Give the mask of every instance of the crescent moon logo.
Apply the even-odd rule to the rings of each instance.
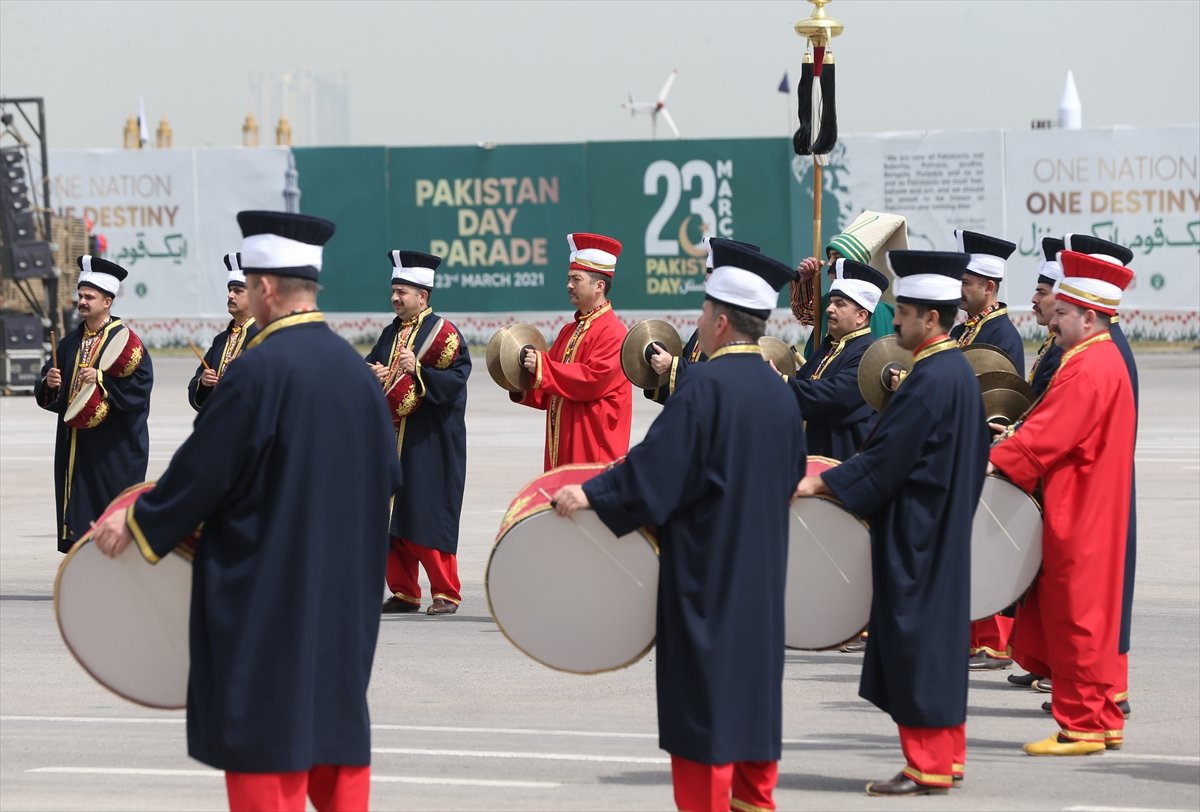
[[[707,258],[708,253],[707,248],[702,245],[698,246],[690,241],[688,234],[688,225],[695,215],[688,215],[681,223],[678,234],[678,240],[682,249],[687,255],[698,258],[702,257]],[[701,228],[702,232],[707,230],[705,224],[701,223]]]

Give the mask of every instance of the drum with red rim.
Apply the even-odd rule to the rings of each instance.
[[[423,367],[443,370],[449,367],[458,353],[460,346],[460,337],[458,331],[451,322],[439,317],[425,340],[415,353],[417,358]],[[403,420],[420,407],[423,398],[417,394],[417,381],[413,374],[406,373],[398,373],[385,390],[385,395],[394,426],[398,428]]]
[[[109,412],[109,405],[101,388],[96,382],[84,384],[70,402],[63,414],[63,423],[75,429],[88,429],[96,427],[105,420]]]
[[[69,651],[86,671],[102,685],[123,698],[148,707],[172,709],[185,708],[189,663],[188,639],[192,566],[197,537],[195,533],[154,565],[145,560],[134,542],[113,560],[104,555],[94,545],[90,531],[75,544],[59,566],[54,589],[54,606],[60,632]],[[117,512],[124,513],[139,496],[153,488],[153,483],[140,483],[117,496],[97,522]]]
[[[790,507],[789,547],[785,601],[785,644],[791,648],[815,650],[833,648],[857,636],[867,625],[873,593],[870,535],[867,525],[830,495],[794,499]],[[817,475],[837,465],[840,461],[811,455],[807,462],[807,475]]]
[[[96,367],[105,374],[123,378],[132,375],[139,367],[144,356],[144,347],[139,337],[126,326],[113,333],[101,351]]]
[[[564,485],[581,484],[606,469],[604,464],[562,466],[537,477],[516,495],[504,517],[488,563],[485,579],[489,608],[501,631],[519,649],[532,658],[555,669],[584,674],[614,670],[633,664],[648,652],[655,640],[659,565],[656,539],[646,528],[618,538],[612,534],[591,510],[578,510],[569,518],[558,517],[551,505],[552,496]]]

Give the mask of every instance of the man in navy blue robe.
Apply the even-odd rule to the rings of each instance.
[[[697,331],[709,361],[694,368],[626,460],[580,486],[567,486],[555,495],[555,507],[562,516],[589,505],[618,537],[646,524],[658,527],[661,564],[657,612],[657,687],[660,746],[671,754],[676,806],[686,809],[774,809],[772,797],[781,750],[785,588],[790,494],[805,469],[804,443],[797,401],[763,359],[757,343],[781,287],[795,274],[787,265],[741,247],[713,244],[715,270],[709,280]]]
[[[817,351],[788,382],[797,398],[804,418],[807,450],[810,455],[845,460],[857,452],[874,421],[875,413],[863,398],[858,383],[858,367],[863,355],[873,340],[869,321],[888,283],[886,277],[871,266],[851,260],[839,259],[835,261],[836,278],[831,287],[826,312],[828,333]]]
[[[127,270],[100,257],[83,256],[76,259],[80,269],[77,309],[82,319],[78,327],[59,341],[53,360],[45,362],[34,392],[38,406],[58,415],[54,463],[57,544],[59,552],[66,553],[121,491],[146,479],[149,444],[147,422],[154,373],[150,356],[137,338],[121,334],[130,330],[110,311]],[[101,399],[96,411],[97,424],[84,428],[72,428],[61,419],[77,392],[97,385]],[[96,367],[110,346],[127,339],[137,342],[141,359],[131,374],[106,373]]]
[[[320,218],[272,212],[241,212],[242,256],[253,313],[263,329],[217,387],[154,489],[140,498],[125,515],[115,514],[97,527],[95,542],[106,555],[119,555],[132,543],[153,564],[203,523],[193,566],[187,728],[189,755],[225,772],[230,809],[302,809],[306,792],[318,809],[366,809],[369,795],[370,722],[366,695],[380,622],[378,596],[386,561],[387,502],[400,484],[400,466],[391,442],[392,429],[377,381],[349,344],[332,332],[315,303],[322,248],[335,226]]]
[[[426,570],[432,601],[426,612],[431,615],[454,614],[462,600],[456,554],[465,481],[467,380],[471,370],[470,350],[457,327],[432,311],[429,302],[440,257],[413,251],[392,251],[392,305],[397,318],[382,333],[366,360],[387,394],[395,432],[394,445],[406,485],[394,498],[389,529],[390,542],[386,580],[392,595],[383,605],[382,613],[408,613],[420,609],[419,565]]]
[[[227,310],[232,318],[226,328],[215,336],[211,345],[188,385],[189,403],[196,411],[200,410],[224,374],[229,364],[239,356],[259,329],[250,310],[245,276],[240,267],[240,254],[231,252],[223,257],[227,273]]]
[[[998,300],[998,289],[1004,275],[1006,261],[1016,248],[1015,243],[971,231],[955,230],[959,251],[970,255],[970,261],[962,281],[960,306],[967,314],[967,320],[953,327],[949,335],[963,348],[974,345],[986,345],[1001,351],[1012,361],[1017,373],[1023,377],[1025,373],[1024,346],[1020,335],[1008,316],[1007,305]]]
[[[1055,298],[1053,292],[1054,283],[1062,278],[1062,269],[1057,260],[1058,253],[1064,249],[1064,240],[1052,237],[1043,237],[1041,243],[1044,259],[1041,265],[1035,290],[1031,301],[1033,313],[1038,324],[1047,328],[1048,334],[1039,349],[1029,375],[1029,381],[1035,397],[1040,397],[1048,387],[1060,363],[1063,350],[1055,339],[1055,333],[1049,327],[1053,312]]]
[[[891,715],[899,727],[907,767],[891,780],[868,783],[869,794],[891,796],[942,793],[964,772],[968,673],[961,660],[969,639],[970,545],[972,522],[984,481],[989,443],[980,390],[971,369],[948,334],[955,317],[967,254],[894,250],[887,255],[894,273],[897,308],[895,322],[899,345],[915,354],[911,371],[895,391],[861,453],[818,476],[805,477],[796,492],[802,497],[832,492],[850,511],[869,520],[872,546],[873,595],[860,695]]]

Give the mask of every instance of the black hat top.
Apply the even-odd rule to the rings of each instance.
[[[1064,239],[1065,250],[1092,255],[1099,255],[1111,257],[1119,261],[1121,265],[1127,266],[1133,258],[1134,252],[1126,246],[1090,235],[1080,234],[1067,234]]]

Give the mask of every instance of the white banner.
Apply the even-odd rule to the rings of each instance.
[[[218,317],[224,312],[226,275],[222,255],[239,249],[241,239],[235,213],[244,209],[283,210],[284,175],[287,165],[288,148],[51,151],[48,159],[52,172],[50,207],[60,215],[90,219],[95,233],[107,239],[107,250],[103,256],[130,271],[113,310],[117,315],[143,317]]]
[[[1056,130],[1013,132],[1006,134],[1007,238],[1018,243],[1018,251],[1010,261],[1010,281],[1031,292],[1041,259],[1040,240],[1043,235],[1061,236],[1065,233],[1085,233],[1128,246],[1134,253],[1135,281],[1122,299],[1122,310],[1196,310],[1200,299],[1200,127],[1089,130]]]

